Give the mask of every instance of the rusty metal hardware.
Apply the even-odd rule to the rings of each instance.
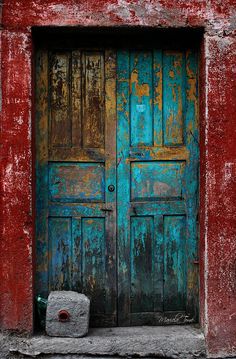
[[[114,185],[110,185],[109,184],[108,189],[110,192],[114,192],[115,188],[115,186]]]
[[[108,212],[112,212],[113,210],[114,209],[106,208],[101,208],[101,211]]]
[[[70,315],[68,311],[66,310],[60,310],[58,313],[58,320],[61,322],[68,322],[70,319]]]

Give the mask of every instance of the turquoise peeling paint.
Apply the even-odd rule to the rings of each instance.
[[[182,199],[182,185],[183,175],[185,164],[183,161],[174,162],[168,161],[163,162],[159,161],[148,162],[142,162],[131,162],[131,199],[135,201],[150,200],[170,199],[177,198]]]
[[[49,195],[51,200],[57,202],[73,202],[71,203],[80,202],[100,202],[104,201],[105,193],[104,165],[99,163],[63,163],[51,162],[49,165]]]
[[[123,51],[118,53],[118,83],[117,87],[118,117],[117,156],[119,163],[117,171],[118,249],[118,316],[121,324],[131,324],[137,322],[137,312],[143,323],[156,323],[148,314],[158,312],[185,312],[188,318],[197,318],[197,297],[196,266],[193,261],[197,259],[198,168],[199,157],[196,98],[192,94],[197,95],[197,74],[197,53],[189,52],[158,51],[136,52]],[[176,153],[171,157],[168,150],[181,148],[187,152],[184,160]],[[161,104],[154,98],[156,93],[160,98],[162,90]],[[166,159],[162,160],[161,153],[166,150]],[[157,91],[159,81],[163,82]],[[145,85],[143,90],[139,90],[141,85]],[[136,82],[132,82],[134,74]]]
[[[182,313],[190,320],[196,320],[198,309],[197,267],[194,263],[198,258],[198,226],[197,220],[198,210],[198,178],[199,156],[197,115],[198,67],[197,52],[156,50],[142,51],[119,50],[117,54],[117,95],[117,163],[108,166],[105,157],[101,160],[78,162],[38,160],[36,164],[37,178],[37,222],[36,226],[37,244],[37,270],[36,283],[37,293],[46,296],[51,289],[72,289],[84,292],[92,298],[91,310],[93,315],[114,315],[108,325],[156,324],[162,323],[159,318],[167,317],[176,313]],[[37,143],[47,140],[47,129],[42,129],[37,121]],[[116,231],[116,242],[117,254],[110,252],[111,238]],[[117,230],[110,220],[117,210]],[[107,187],[114,183],[115,191],[110,193]],[[40,59],[38,59],[37,72],[41,71]],[[111,277],[112,270],[117,271],[117,275]],[[39,119],[42,114],[38,111],[37,115]]]

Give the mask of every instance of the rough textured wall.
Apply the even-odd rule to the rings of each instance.
[[[21,329],[30,330],[32,323],[32,240],[33,236],[32,207],[32,170],[31,165],[32,159],[31,144],[31,47],[29,33],[21,31],[4,30],[2,34],[2,76],[2,115],[1,122],[2,126],[1,171],[1,185],[2,199],[1,216],[2,220],[1,259],[1,318],[3,328]]]
[[[205,31],[202,47],[201,89],[201,165],[200,188],[201,192],[200,239],[201,266],[200,270],[201,296],[201,322],[205,330],[209,353],[223,355],[236,353],[236,211],[236,102],[235,78],[236,74],[236,43],[235,36],[236,0],[92,0],[88,1],[62,0],[5,0],[3,8],[2,55],[1,62],[2,76],[1,153],[1,257],[0,283],[1,289],[0,312],[2,328],[32,331],[32,292],[33,284],[32,275],[33,221],[32,206],[33,202],[32,153],[32,132],[31,128],[32,114],[32,49],[31,26],[47,25],[64,26],[70,25],[99,26],[130,25],[168,27],[204,27]]]
[[[205,265],[206,321],[207,337],[210,347],[220,351],[225,349],[232,352],[236,351],[235,335],[236,331],[236,218],[235,214],[236,200],[236,99],[236,40],[229,37],[221,37],[215,36],[206,40],[207,76],[206,80],[207,92],[205,134],[206,132],[206,178],[205,211],[205,227],[201,229],[206,233],[201,238],[205,237],[206,250],[205,255]]]

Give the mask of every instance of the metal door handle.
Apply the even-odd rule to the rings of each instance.
[[[114,185],[110,185],[109,184],[108,189],[110,192],[114,192],[115,188],[115,186]]]

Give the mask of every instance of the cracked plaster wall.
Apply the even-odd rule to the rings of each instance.
[[[205,331],[209,355],[223,356],[236,354],[236,195],[236,91],[235,87],[236,69],[236,42],[235,38],[236,10],[236,0],[87,0],[4,0],[3,4],[1,38],[1,80],[2,106],[0,115],[1,127],[1,146],[0,185],[1,195],[0,199],[1,219],[0,321],[2,329],[7,329],[31,332],[33,327],[33,258],[34,218],[32,209],[34,200],[33,195],[33,140],[32,123],[33,76],[32,67],[33,51],[31,30],[33,26],[147,26],[165,28],[183,28],[204,27],[201,56],[200,101],[201,167],[200,174],[200,295],[201,324]]]

